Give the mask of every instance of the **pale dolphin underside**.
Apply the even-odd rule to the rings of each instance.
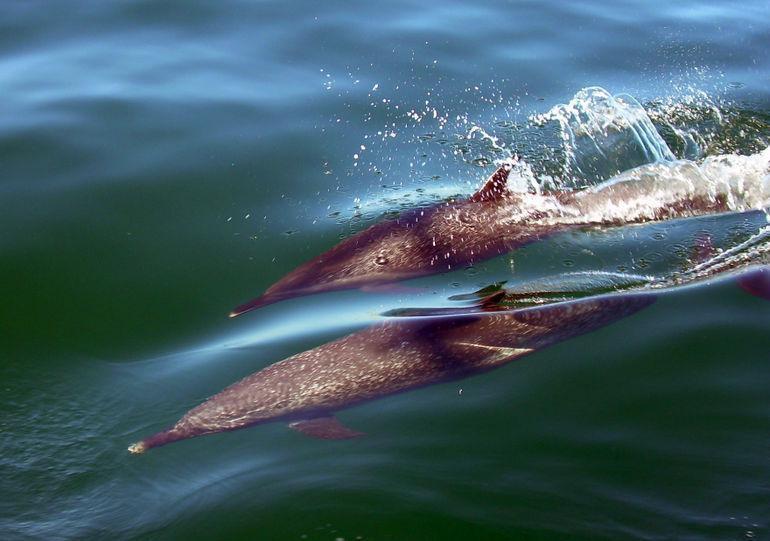
[[[496,170],[480,190],[468,199],[445,202],[429,208],[410,210],[393,219],[376,224],[341,242],[329,250],[296,268],[266,290],[262,296],[237,307],[229,314],[233,317],[269,304],[304,295],[343,289],[380,287],[399,281],[453,270],[502,254],[563,231],[594,225],[621,225],[700,215],[730,210],[727,194],[694,189],[671,189],[665,179],[637,179],[633,182],[615,182],[599,188],[572,192],[564,191],[547,194],[512,193],[506,183],[513,164],[507,163]]]
[[[138,453],[173,442],[207,434],[238,429],[261,423],[280,421],[288,423],[290,427],[311,436],[333,439],[354,437],[361,434],[340,424],[334,416],[335,412],[364,402],[428,385],[461,378],[487,371],[556,343],[597,329],[636,312],[654,302],[654,295],[636,295],[607,296],[520,310],[433,318],[413,318],[382,323],[280,361],[242,379],[188,412],[172,427],[131,445],[129,451]]]

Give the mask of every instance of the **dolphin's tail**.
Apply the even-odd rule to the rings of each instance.
[[[142,440],[134,443],[128,447],[128,451],[133,454],[140,454],[152,448],[158,447],[190,437],[190,435],[175,428],[172,428],[168,430],[160,432]]]

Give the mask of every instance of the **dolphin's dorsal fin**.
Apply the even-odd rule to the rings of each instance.
[[[311,437],[322,439],[348,439],[364,435],[364,433],[351,430],[340,423],[336,417],[332,416],[324,416],[305,420],[296,421],[289,424],[290,428]]]
[[[498,200],[508,195],[507,180],[514,161],[504,163],[494,172],[480,189],[470,197],[470,201],[475,202],[481,202],[486,201],[490,202]]]

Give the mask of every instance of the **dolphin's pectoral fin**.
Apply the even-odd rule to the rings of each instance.
[[[469,352],[475,351],[476,353],[483,352],[485,355],[474,363],[480,366],[498,366],[506,363],[535,351],[533,348],[522,348],[495,346],[469,342],[453,342],[452,345],[465,349]]]
[[[478,191],[471,196],[470,201],[476,202],[489,201],[496,201],[508,195],[507,180],[513,164],[515,160],[505,163],[498,168]]]
[[[454,295],[448,297],[449,300],[456,301],[475,301],[482,300],[503,290],[503,287],[508,281],[500,281],[470,293]]]
[[[292,429],[311,437],[322,439],[348,439],[364,435],[364,433],[355,431],[348,428],[341,424],[337,418],[333,416],[320,417],[292,422],[288,426]]]

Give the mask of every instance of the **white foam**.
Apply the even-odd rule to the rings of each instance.
[[[750,156],[728,155],[709,157],[700,162],[685,160],[648,164],[625,172],[595,187],[589,188],[577,195],[575,206],[565,206],[564,213],[560,218],[571,217],[574,222],[595,223],[631,223],[656,219],[660,210],[669,207],[673,208],[682,202],[701,198],[714,204],[724,199],[728,211],[739,212],[766,209],[770,204],[770,146],[761,152]],[[697,209],[681,209],[682,217],[701,213]]]
[[[655,128],[645,109],[632,96],[624,94],[614,96],[600,86],[581,89],[567,104],[558,104],[545,113],[531,116],[530,121],[536,125],[543,125],[549,122],[558,122],[565,156],[564,168],[568,175],[577,176],[571,182],[563,178],[566,185],[580,186],[605,179],[621,171],[644,164],[660,161],[672,161],[676,158]]]

